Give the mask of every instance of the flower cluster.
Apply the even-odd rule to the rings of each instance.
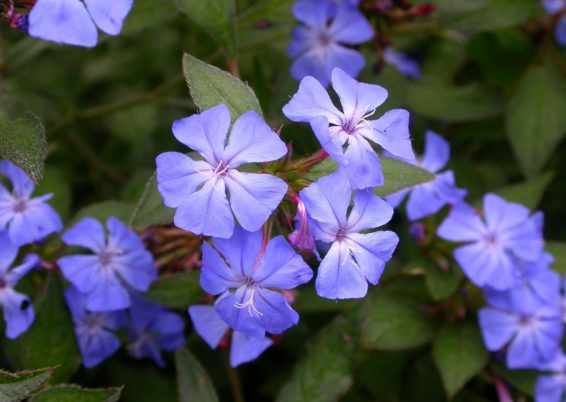
[[[566,14],[563,13],[566,11],[566,0],[543,0],[543,5],[548,14],[554,14],[561,13],[558,20],[554,33],[555,39],[558,44],[562,46],[566,46]]]
[[[365,120],[388,96],[382,87],[357,82],[344,71],[336,67],[332,73],[333,85],[341,100],[343,111],[337,110],[321,82],[310,76],[304,78],[297,93],[282,110],[291,120],[309,123],[325,151],[323,158],[329,155],[340,164],[336,171],[306,186],[292,185],[272,174],[254,173],[258,166],[250,165],[246,172],[238,170],[242,165],[278,160],[287,154],[287,147],[255,112],[247,112],[236,119],[229,135],[230,112],[223,104],[175,122],[172,129],[176,138],[197,153],[190,156],[176,152],[166,152],[157,157],[157,185],[166,206],[176,208],[174,221],[177,227],[211,237],[203,246],[200,286],[208,293],[217,297],[214,306],[199,305],[189,307],[189,314],[197,331],[211,347],[216,348],[228,333],[232,341],[231,364],[236,365],[254,359],[272,344],[268,334],[279,334],[298,323],[299,316],[290,306],[289,291],[309,281],[314,276],[311,269],[283,236],[271,237],[272,217],[285,195],[297,205],[297,228],[288,238],[298,249],[324,253],[316,276],[316,291],[319,296],[331,299],[361,298],[367,294],[368,283],[377,284],[398,243],[397,235],[389,231],[374,231],[391,220],[393,207],[373,193],[373,188],[384,183],[377,151],[372,148],[368,139],[401,158],[414,158],[408,131],[408,112],[401,110],[388,111],[378,120]]]

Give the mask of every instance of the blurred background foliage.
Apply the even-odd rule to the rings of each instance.
[[[46,164],[39,191],[56,193],[52,203],[68,224],[82,208],[108,200],[119,201],[111,210],[136,206],[155,167],[155,156],[166,150],[183,150],[170,133],[171,121],[197,112],[184,81],[181,62],[183,51],[227,71],[227,60],[236,60],[241,76],[257,94],[266,119],[274,129],[283,125],[283,139],[292,142],[296,156],[315,152],[319,146],[306,126],[291,125],[280,112],[299,84],[290,78],[286,49],[294,23],[291,13],[292,0],[236,0],[221,27],[213,8],[223,9],[225,0],[137,0],[120,37],[106,38],[93,50],[53,45],[1,27],[0,35],[0,117],[17,117],[29,111],[40,117],[47,132]],[[406,51],[423,65],[422,79],[411,82],[391,66],[383,66],[373,43],[361,47],[367,62],[359,80],[384,85],[391,94],[383,110],[400,106],[410,110],[415,149],[421,151],[424,131],[431,128],[446,137],[452,146],[452,163],[459,186],[468,189],[470,202],[490,191],[504,191],[517,201],[546,212],[545,238],[552,240],[558,267],[566,272],[565,248],[566,192],[566,142],[566,49],[555,44],[552,27],[556,21],[545,13],[537,0],[435,0],[436,12],[413,21],[399,21],[369,11],[372,22],[378,27],[378,38],[389,37],[396,49]],[[496,400],[493,380],[500,377],[517,386],[517,395],[528,398],[535,377],[527,372],[508,372],[488,359],[472,315],[460,321],[464,307],[461,274],[453,269],[443,272],[422,258],[424,252],[410,240],[407,223],[400,217],[394,222],[402,240],[397,256],[389,265],[383,288],[375,289],[365,304],[319,300],[310,286],[299,290],[295,307],[301,314],[301,325],[287,332],[276,347],[270,348],[261,359],[238,370],[247,401],[344,401],[411,402],[433,401],[484,402]],[[175,373],[182,373],[183,364],[194,368],[194,356],[177,356],[177,371],[171,358],[165,371],[148,363],[129,360],[123,352],[93,370],[81,370],[60,380],[92,387],[125,385],[123,401],[177,401]],[[231,400],[230,377],[225,373],[223,352],[212,351],[191,331],[189,347],[203,364],[221,400]],[[185,300],[199,300],[202,296],[193,279],[187,279],[182,287],[164,288],[173,305],[176,293]],[[8,349],[4,357],[12,369],[18,367]],[[432,217],[425,224],[433,228],[441,219]],[[199,25],[191,11],[205,14]],[[467,285],[472,298],[477,291]]]

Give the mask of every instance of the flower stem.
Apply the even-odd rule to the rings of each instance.
[[[245,400],[241,383],[237,370],[231,366],[229,356],[229,352],[228,348],[223,350],[223,355],[226,371],[228,375],[228,379],[232,390],[233,397],[235,402],[245,402]]]

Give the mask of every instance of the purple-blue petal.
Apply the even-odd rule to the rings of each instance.
[[[241,364],[249,362],[257,358],[268,348],[273,344],[273,341],[266,336],[258,338],[251,337],[241,332],[235,331],[232,337],[232,341],[230,355],[230,363],[233,368]]]
[[[213,306],[205,305],[195,305],[188,308],[188,312],[194,325],[195,330],[205,341],[212,349],[216,348],[230,327],[220,318],[220,317]]]
[[[116,35],[121,31],[124,20],[130,11],[133,5],[133,0],[114,0],[110,3],[106,0],[84,0],[85,3],[90,15],[96,24],[101,30],[110,35]]]

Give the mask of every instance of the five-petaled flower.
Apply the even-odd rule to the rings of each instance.
[[[167,152],[156,157],[158,188],[166,206],[176,208],[174,220],[176,226],[194,233],[226,238],[230,237],[234,231],[234,222],[233,213],[242,227],[249,231],[256,231],[261,227],[279,204],[288,189],[287,184],[279,178],[268,174],[248,173],[240,172],[236,168],[249,163],[274,161],[287,154],[287,147],[263,120],[253,111],[246,112],[237,119],[232,128],[228,143],[227,136],[230,125],[230,112],[227,106],[219,105],[196,115],[176,121],[173,125],[173,133],[178,140],[200,154],[206,160],[197,160],[178,152]]]
[[[231,239],[213,238],[211,247],[207,242],[203,246],[202,268],[200,283],[205,292],[215,295],[223,294],[216,302],[215,307],[219,315],[231,328],[255,338],[261,338],[266,332],[278,334],[298,323],[299,316],[289,305],[285,296],[280,290],[291,289],[310,280],[313,274],[309,267],[281,235],[271,239],[267,245],[262,244],[262,231],[248,232],[237,226]]]
[[[19,280],[39,265],[39,257],[35,254],[30,254],[26,256],[21,264],[14,268],[10,268],[16,259],[18,252],[18,247],[12,243],[8,235],[5,231],[0,233],[0,305],[3,310],[4,320],[6,324],[6,329],[5,334],[9,339],[13,339],[17,337],[27,330],[34,320],[34,309],[29,297],[15,290],[14,289]]]
[[[293,30],[292,39],[289,44],[288,51],[289,56],[296,58],[291,67],[291,74],[295,79],[299,80],[307,76],[313,76],[325,86],[329,85],[332,68],[339,67],[347,72],[352,76],[357,76],[365,64],[364,57],[357,51],[346,47],[346,45],[358,45],[370,40],[374,35],[372,27],[363,15],[349,4],[336,5],[328,1],[319,1],[301,0],[293,5],[293,15],[303,24]]]
[[[433,173],[437,173],[436,177],[433,181],[416,186],[411,189],[406,189],[391,195],[386,198],[394,207],[398,206],[407,194],[410,193],[406,208],[408,217],[412,221],[420,219],[438,212],[443,207],[448,204],[453,205],[458,204],[465,196],[467,191],[456,187],[455,182],[454,175],[451,170],[440,173],[437,172],[442,169],[448,162],[450,155],[449,143],[437,134],[431,131],[426,131],[425,151],[423,157],[412,161],[405,161],[420,167]]]
[[[50,234],[61,230],[63,226],[60,217],[52,207],[45,202],[52,197],[52,193],[35,198],[31,198],[35,186],[29,177],[19,168],[8,161],[0,161],[0,177],[4,174],[11,182],[11,192],[0,181],[0,230],[7,230],[13,243],[19,246],[41,240]]]
[[[335,107],[323,86],[314,77],[306,77],[301,81],[298,91],[283,109],[284,114],[292,121],[301,122],[309,122],[318,140],[325,151],[340,165],[340,169],[348,175],[353,188],[360,189],[383,185],[384,180],[378,155],[371,146],[368,140],[378,144],[394,156],[411,160],[415,158],[409,132],[409,114],[406,110],[396,109],[387,112],[377,120],[367,120],[387,98],[387,91],[380,86],[358,82],[341,69],[337,68],[332,71],[332,83],[343,107],[343,112]]]
[[[353,207],[349,213],[352,191],[347,178],[338,172],[330,176],[324,177],[300,192],[310,218],[309,222],[314,238],[324,243],[331,243],[330,248],[320,264],[316,280],[316,289],[319,296],[331,299],[360,298],[366,295],[368,288],[368,281],[374,285],[378,283],[386,263],[391,257],[399,241],[395,233],[388,231],[380,231],[364,234],[362,232],[381,226],[390,221],[394,209],[385,201],[367,190],[354,191]]]
[[[34,37],[58,43],[88,47],[94,47],[97,43],[98,38],[97,27],[109,35],[116,35],[121,31],[124,20],[133,6],[133,0],[37,0],[29,15],[29,34]]]
[[[157,278],[157,272],[151,253],[147,251],[136,233],[130,230],[116,218],[112,217],[107,220],[106,226],[108,231],[106,236],[103,226],[95,219],[87,217],[68,230],[61,236],[66,245],[84,247],[95,253],[88,255],[72,255],[62,257],[57,261],[64,276],[82,293],[86,294],[85,306],[87,310],[95,312],[120,310],[131,306],[131,300],[127,287],[140,291],[148,291],[150,284]]]
[[[544,243],[540,231],[528,208],[519,204],[508,202],[493,194],[487,194],[484,198],[484,211],[485,221],[481,218],[480,214],[467,204],[462,203],[454,207],[438,229],[437,233],[439,237],[451,241],[465,243],[454,250],[454,257],[470,280],[478,286],[488,286],[496,290],[507,290],[514,286],[517,282],[519,266],[518,261],[534,262],[542,255]]]

